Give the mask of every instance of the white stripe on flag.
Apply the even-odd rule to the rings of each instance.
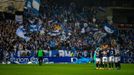
[[[33,8],[39,11],[39,10],[40,2],[39,4],[38,0],[33,0],[32,4]]]

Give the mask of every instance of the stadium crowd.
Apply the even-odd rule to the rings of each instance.
[[[12,23],[6,22],[0,22],[0,45],[1,57],[5,55],[2,54],[7,51],[8,53],[17,51],[18,50],[22,50],[24,51],[31,50],[35,51],[41,48],[44,50],[70,50],[73,52],[77,51],[77,52],[82,54],[84,57],[84,55],[83,51],[87,50],[87,56],[91,56],[89,53],[94,50],[97,46],[102,44],[105,43],[109,44],[111,43],[113,39],[117,41],[123,53],[125,50],[126,54],[128,52],[132,54],[134,54],[134,43],[132,39],[129,38],[134,38],[133,36],[134,32],[133,30],[127,31],[129,32],[124,32],[120,31],[118,36],[119,37],[110,35],[104,30],[103,26],[104,20],[99,20],[96,15],[98,9],[94,7],[79,7],[74,3],[69,3],[71,4],[67,7],[68,6],[61,6],[57,4],[50,4],[52,5],[46,4],[48,5],[43,6],[46,12],[45,11],[42,15],[41,13],[41,17],[35,17],[35,15],[31,15],[25,19],[24,18],[24,22],[22,24],[16,23],[13,19]],[[18,36],[16,34],[17,29],[22,26],[23,27],[22,31],[26,34],[24,36],[30,37],[28,38],[30,39],[25,39]],[[113,21],[111,20],[107,22],[110,24]],[[35,29],[31,29],[34,28],[34,24],[35,25]],[[78,55],[79,54],[75,55],[78,56]]]
[[[134,35],[133,37],[134,31],[132,30],[127,30],[125,31],[121,31],[120,34],[121,38],[120,39],[121,47],[120,48],[123,55],[133,57],[134,55],[134,42],[133,44],[134,40]]]

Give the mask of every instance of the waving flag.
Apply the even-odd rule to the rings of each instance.
[[[96,40],[99,44],[102,40],[107,34],[101,31],[96,31],[98,32],[95,32],[93,36],[95,40]]]
[[[40,0],[26,0],[25,5],[25,9],[27,9],[29,14],[30,13],[32,12],[33,15],[39,16],[39,12],[40,4]]]
[[[33,0],[32,5],[33,9],[33,13],[37,15],[38,17],[39,13],[40,4],[40,0]]]
[[[55,23],[52,24],[53,30],[47,34],[49,34],[49,35],[53,36],[57,36],[61,34],[61,31],[60,30],[62,29],[61,24]]]
[[[110,26],[105,25],[104,28],[106,32],[111,34],[114,33],[114,29],[110,28],[112,27]]]
[[[107,33],[112,35],[116,37],[120,36],[119,35],[119,33],[118,29],[107,23],[102,24],[104,25],[104,29]]]
[[[25,36],[26,33],[24,28],[25,27],[21,26],[16,30],[16,35],[24,39],[26,40],[24,41],[29,41],[30,39],[30,37]]]
[[[32,0],[26,0],[25,4],[25,8],[28,9],[28,8],[32,8]]]
[[[40,4],[40,0],[33,0],[32,4],[33,8],[37,10],[38,12],[39,10]]]
[[[104,25],[104,29],[107,33],[112,34],[116,31],[115,30],[113,26],[106,22],[104,22],[103,27]]]

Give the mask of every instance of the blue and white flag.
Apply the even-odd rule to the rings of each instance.
[[[38,12],[39,10],[40,4],[40,0],[33,0],[32,4],[33,8],[37,10]]]
[[[30,37],[25,36],[26,33],[24,28],[25,27],[21,26],[16,30],[16,35],[24,39],[26,40],[24,41],[29,41],[30,39]]]
[[[32,8],[32,0],[26,0],[25,3],[25,7],[26,9],[31,8]]]
[[[104,24],[104,29],[107,33],[112,34],[116,31],[115,30],[112,25],[111,25],[107,23]]]
[[[104,28],[106,32],[111,34],[114,33],[114,30],[113,30],[109,27],[108,26],[104,26]]]
[[[107,34],[101,31],[96,31],[98,32],[95,32],[93,36],[95,40],[96,40],[99,44],[102,40]]]
[[[39,15],[40,1],[41,0],[33,0],[32,4],[33,10],[33,12],[35,15]]]
[[[29,25],[29,28],[30,32],[40,32],[41,30],[41,25],[36,24],[33,24]]]

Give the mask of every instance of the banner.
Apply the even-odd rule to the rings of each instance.
[[[43,50],[45,54],[45,56],[43,58],[44,63],[88,63],[90,61],[89,58],[84,58],[84,57],[78,60],[77,57],[71,57],[71,51],[65,50],[53,50],[47,51],[49,50]],[[36,51],[33,51],[29,50],[25,51],[21,50],[23,51],[17,51],[13,54],[12,55],[10,58],[10,62],[12,63],[19,64],[28,64],[28,62],[32,62],[33,64],[37,64],[38,62],[38,58],[36,56],[37,52],[36,54]]]
[[[126,56],[121,56],[121,63],[134,63],[134,57]]]
[[[81,58],[77,60],[76,59],[76,63],[80,64],[87,63],[91,62],[93,60],[90,58],[85,58],[83,57]]]
[[[36,57],[13,57],[15,58],[10,58],[11,63],[16,63],[17,65],[16,61],[17,62],[20,64],[28,64],[28,62],[32,62],[33,64],[37,64],[38,62],[38,58]],[[52,63],[61,63],[65,62],[69,63],[73,62],[72,58],[70,57],[44,57],[43,60],[44,63],[49,63],[47,62]]]
[[[71,51],[65,50],[48,50],[50,51],[46,50],[43,50],[44,54],[45,52],[45,57],[71,57]],[[17,53],[13,56],[18,57],[32,57],[37,56],[34,54],[37,54],[37,51],[33,51],[29,50],[25,51],[21,50],[22,51],[18,51],[14,52]]]
[[[76,57],[44,57],[43,60],[44,63],[79,63],[77,64],[88,63],[92,61],[92,59],[90,58],[83,58],[83,57],[79,59]],[[38,58],[36,57],[12,57],[11,59],[10,57],[10,62],[13,63],[18,62],[20,64],[28,64],[28,62],[32,62],[33,64],[37,64],[38,62]],[[134,63],[134,57],[121,57],[121,63]]]
[[[71,56],[71,51],[65,50],[48,50],[50,51],[46,50],[43,50],[45,54],[45,56],[43,58],[43,62],[46,63],[77,63],[79,64],[88,63],[92,61],[93,61],[93,59],[88,57],[82,57],[78,59],[77,56]],[[11,63],[22,64],[28,64],[30,62],[33,64],[37,64],[38,62],[38,58],[36,56],[37,52],[36,54],[36,51],[26,50],[28,51],[22,51],[24,50],[20,51],[21,50],[17,51],[15,52],[17,53],[13,53],[11,57],[10,55],[10,61]],[[134,57],[132,56],[125,56],[121,55],[121,63],[134,63]]]

